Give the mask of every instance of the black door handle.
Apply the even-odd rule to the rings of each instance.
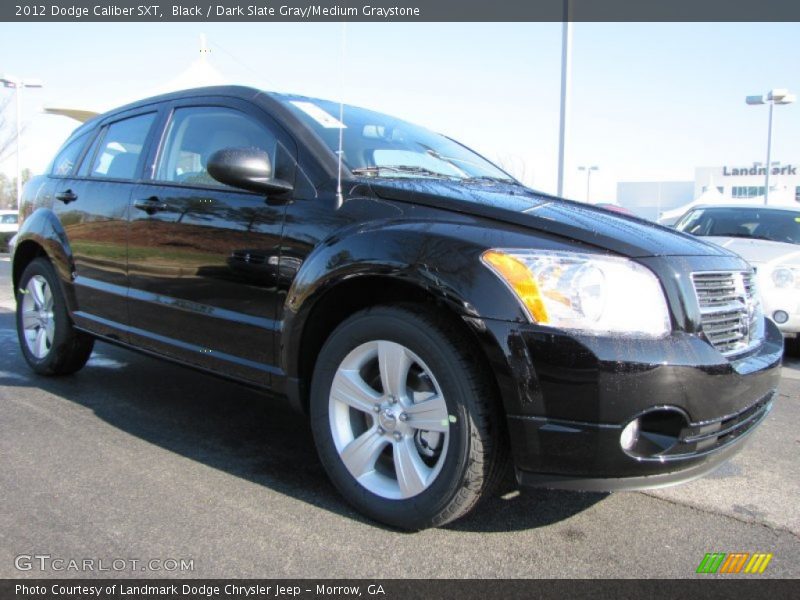
[[[160,201],[158,197],[152,196],[143,200],[136,200],[133,204],[136,209],[142,210],[149,215],[153,215],[157,212],[163,211],[168,209],[168,205],[165,203]]]
[[[66,190],[55,194],[55,198],[60,201],[64,202],[65,205],[78,199],[78,196],[70,189]]]

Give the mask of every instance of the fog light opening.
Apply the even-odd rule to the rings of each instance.
[[[639,432],[639,420],[634,418],[623,430],[620,437],[620,443],[622,448],[627,451],[631,450],[637,441]]]
[[[620,445],[625,453],[635,458],[659,459],[669,452],[676,445],[680,442],[681,433],[689,423],[685,413],[674,407],[657,407],[639,415],[628,423],[623,429],[620,435]]]
[[[789,316],[787,312],[782,310],[776,310],[772,316],[775,323],[780,324],[784,324],[789,320]]]

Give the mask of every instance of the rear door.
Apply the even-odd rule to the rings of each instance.
[[[79,169],[68,177],[58,178],[54,189],[55,207],[67,235],[74,262],[74,289],[78,311],[73,315],[77,325],[116,339],[127,340],[127,221],[130,195],[143,170],[144,162],[159,113],[151,108],[113,116],[96,130],[91,146],[84,154]]]
[[[265,385],[275,370],[273,348],[276,330],[277,274],[284,205],[270,206],[265,196],[228,187],[210,178],[206,166],[209,156],[218,150],[230,147],[258,147],[271,155],[277,177],[293,181],[294,142],[265,114],[248,103],[234,99],[194,98],[173,103],[156,158],[151,180],[136,186],[132,197],[129,230],[129,306],[134,344],[192,364]]]

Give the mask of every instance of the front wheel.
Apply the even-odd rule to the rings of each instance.
[[[94,341],[92,337],[75,329],[70,320],[64,298],[55,272],[51,264],[45,258],[37,258],[28,265],[21,276],[17,292],[17,328],[20,345],[25,360],[36,373],[47,375],[63,375],[73,373],[84,366],[92,352]]]
[[[503,470],[507,451],[502,436],[494,389],[482,363],[471,350],[472,344],[455,322],[435,313],[402,307],[377,307],[360,312],[341,324],[325,343],[316,365],[311,390],[312,427],[319,454],[326,471],[346,499],[371,518],[406,530],[442,525],[465,514],[493,488]]]

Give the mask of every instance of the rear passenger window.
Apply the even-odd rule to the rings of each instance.
[[[105,177],[119,179],[133,179],[150,129],[155,119],[155,113],[150,113],[115,122],[106,128],[93,161],[90,176],[95,177]]]
[[[67,176],[71,174],[79,157],[87,139],[87,133],[84,133],[66,144],[59,152],[54,159],[50,170],[50,174],[56,176]]]
[[[232,109],[217,107],[193,107],[176,109],[170,123],[156,178],[161,181],[175,182],[196,185],[219,187],[227,187],[212,178],[207,171],[207,160],[213,153],[224,148],[239,147],[254,147],[265,151],[271,158],[276,178],[281,165],[275,165],[277,140],[273,133],[262,124],[244,113]]]

